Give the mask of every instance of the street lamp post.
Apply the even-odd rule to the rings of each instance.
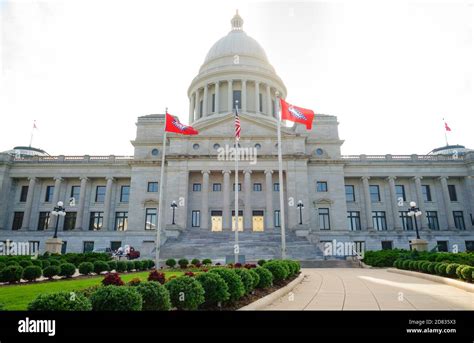
[[[297,206],[299,208],[300,220],[299,225],[300,225],[304,224],[302,222],[302,210],[304,207],[304,206],[301,200],[299,200]]]
[[[51,213],[53,216],[56,216],[56,221],[55,230],[53,238],[57,239],[57,236],[59,220],[60,217],[64,217],[66,214],[65,208],[62,206],[64,205],[62,201],[58,201],[57,205],[53,210]]]
[[[418,207],[416,207],[416,202],[412,201],[411,203],[410,201],[410,207],[408,210],[408,216],[413,217],[414,223],[415,224],[416,236],[417,239],[420,239],[417,222],[417,217],[421,216],[422,213]]]
[[[172,211],[173,209],[172,220],[172,225],[175,225],[175,209],[179,206],[176,203],[176,201],[173,201],[171,205]]]

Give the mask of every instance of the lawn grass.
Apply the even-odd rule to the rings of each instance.
[[[5,310],[26,310],[29,303],[36,298],[39,294],[56,292],[61,291],[76,291],[96,285],[100,284],[104,277],[105,276],[97,276],[86,278],[65,280],[18,285],[0,286],[0,302],[3,306]],[[134,278],[139,278],[143,281],[146,281],[150,271],[126,274],[122,274],[121,277],[124,282],[127,282]],[[183,274],[183,272],[165,272],[166,279],[174,275],[179,276]]]

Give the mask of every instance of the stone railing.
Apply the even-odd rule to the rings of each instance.
[[[80,156],[70,156],[60,155],[58,156],[43,156],[21,157],[16,157],[12,156],[11,161],[18,163],[125,163],[133,160],[133,156],[117,156],[113,155],[103,156],[92,156],[88,155]]]
[[[385,155],[344,155],[340,157],[346,161],[365,162],[384,161],[382,162],[393,161],[404,161],[408,162],[413,161],[458,161],[462,162],[465,160],[465,156],[443,155],[418,155],[414,154],[410,155],[393,155],[389,154]]]

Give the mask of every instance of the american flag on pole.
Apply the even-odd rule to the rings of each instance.
[[[235,111],[235,136],[236,140],[239,140],[240,138],[241,128],[240,124],[240,120],[238,112],[238,105],[236,102]]]

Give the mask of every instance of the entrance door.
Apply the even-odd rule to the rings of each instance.
[[[263,211],[253,211],[252,216],[252,227],[253,231],[258,232],[263,232],[264,230],[264,215]]]
[[[239,210],[238,213],[238,231],[243,231],[243,211]],[[232,211],[232,231],[235,231],[235,211]]]
[[[211,231],[216,232],[221,232],[222,230],[222,211],[211,211]]]

